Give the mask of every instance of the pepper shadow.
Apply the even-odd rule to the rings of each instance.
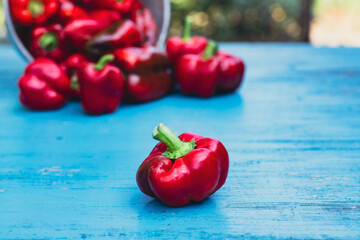
[[[192,238],[197,239],[203,238],[207,239],[216,236],[220,238],[224,237],[228,231],[228,223],[227,218],[223,213],[223,209],[225,206],[220,205],[215,196],[211,196],[200,202],[193,202],[183,207],[171,207],[167,206],[157,199],[149,197],[139,191],[130,198],[131,205],[137,212],[137,231],[139,235],[138,237],[163,237],[171,239],[181,238],[188,239]]]

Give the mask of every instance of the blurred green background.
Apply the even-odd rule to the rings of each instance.
[[[205,35],[219,41],[298,41],[303,40],[304,36],[302,32],[302,27],[300,21],[302,2],[306,2],[301,0],[226,0],[171,0],[172,6],[172,19],[170,31],[170,35],[179,35],[182,31],[183,19],[185,15],[189,15],[193,16],[194,22],[194,34]]]
[[[306,41],[310,40],[313,44],[317,45],[340,46],[338,45],[356,46],[360,46],[360,0],[171,0],[172,10],[172,17],[171,26],[169,32],[170,36],[182,34],[184,17],[187,15],[193,16],[194,21],[193,34],[204,35],[218,41]],[[0,7],[0,41],[6,41],[6,37],[4,23],[4,14]]]

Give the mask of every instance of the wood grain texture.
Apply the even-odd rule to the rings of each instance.
[[[222,44],[222,49],[243,57],[247,64],[246,81],[239,93],[219,96],[206,100],[182,96],[177,93],[155,102],[139,105],[123,105],[115,114],[98,117],[89,117],[82,113],[79,103],[70,103],[61,110],[52,112],[31,112],[21,107],[17,100],[16,80],[20,76],[25,65],[8,45],[0,48],[0,239],[213,239],[360,239],[360,49],[344,49],[314,48],[306,44]],[[137,187],[135,177],[137,168],[156,143],[151,137],[152,130],[159,122],[164,122],[178,133],[189,131],[216,138],[222,141],[229,151],[231,164],[228,180],[222,189],[204,202],[180,208],[170,208],[141,193]]]

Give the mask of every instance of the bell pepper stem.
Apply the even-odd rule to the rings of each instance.
[[[153,138],[160,141],[164,143],[168,148],[162,155],[170,159],[177,159],[184,156],[189,152],[193,150],[196,146],[195,141],[189,142],[183,142],[168,128],[162,123],[161,124],[157,126],[153,132]]]
[[[99,60],[94,67],[95,69],[99,71],[103,69],[107,63],[112,62],[115,58],[113,54],[105,54],[107,55],[102,56]]]
[[[70,89],[74,91],[79,91],[80,89],[80,85],[78,79],[77,74],[78,73],[74,72],[71,77],[70,80]]]
[[[57,35],[53,33],[48,32],[44,34],[39,38],[39,45],[41,49],[45,51],[50,52],[57,48],[59,43],[58,44],[58,39]]]
[[[30,0],[27,7],[33,17],[36,17],[44,13],[44,4],[40,1],[35,0],[31,0],[31,2]]]
[[[205,60],[210,58],[216,55],[218,49],[218,45],[215,41],[211,40],[209,40],[206,48],[204,52],[203,59],[205,59]]]
[[[183,39],[185,41],[189,41],[191,38],[191,30],[193,22],[193,18],[191,16],[187,16],[185,20],[185,24],[184,28]]]

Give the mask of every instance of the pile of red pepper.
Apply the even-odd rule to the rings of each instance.
[[[242,82],[244,70],[243,60],[217,50],[217,44],[202,37],[190,37],[192,19],[187,17],[184,38],[176,37],[168,39],[165,53],[155,47],[158,33],[157,25],[150,10],[137,0],[9,0],[11,15],[15,23],[15,28],[20,38],[35,60],[28,65],[23,76],[19,79],[20,101],[25,107],[35,110],[49,110],[61,108],[69,99],[79,99],[85,112],[95,115],[114,112],[122,101],[139,103],[151,101],[163,97],[174,89],[176,78],[181,91],[185,94],[209,97],[218,92],[231,92],[236,90]]]

